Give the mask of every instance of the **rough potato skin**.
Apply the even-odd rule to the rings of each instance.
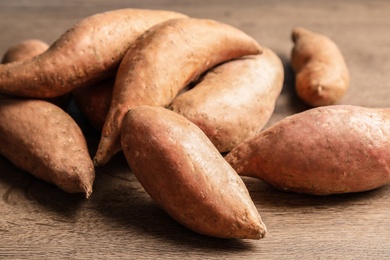
[[[82,88],[79,88],[73,91],[72,94],[73,99],[76,105],[89,122],[96,130],[101,131],[103,127],[110,106],[112,94],[115,78],[110,78],[94,85]]]
[[[32,174],[36,177],[43,180],[56,185],[63,190],[70,193],[85,193],[88,198],[92,191],[92,185],[95,177],[94,168],[83,134],[77,124],[69,115],[56,105],[42,100],[33,100],[9,98],[2,98],[0,101],[0,117],[2,121],[0,125],[0,153],[13,163],[17,167]]]
[[[240,175],[249,176],[259,178],[281,190],[293,192],[321,195],[367,191],[390,183],[390,110],[367,108],[357,106],[339,105],[314,108],[291,116],[284,119],[234,148],[225,158]]]
[[[201,234],[223,238],[261,239],[265,235],[266,229],[243,181],[223,158],[204,133],[195,125],[185,118],[165,108],[157,107],[140,106],[129,110],[125,117],[121,134],[121,142],[129,165],[147,193],[170,215],[179,222],[190,229]]]
[[[348,69],[342,53],[336,44],[329,38],[324,35],[310,31],[300,27],[296,27],[292,33],[292,38],[294,45],[291,55],[291,63],[296,75],[295,84],[296,91],[298,95],[304,102],[313,107],[334,104],[342,98],[349,87],[350,78]]]
[[[121,150],[119,136],[123,118],[129,109],[140,105],[159,106],[168,106],[180,91],[210,68],[222,62],[247,55],[260,54],[261,46],[251,37],[242,31],[229,25],[212,20],[191,18],[173,19],[154,26],[139,37],[126,54],[119,67],[115,82],[110,109],[102,133],[97,152],[94,159],[95,165],[102,165],[109,161],[114,154]]]
[[[92,15],[83,19],[68,30],[42,54],[29,60],[0,65],[0,93],[26,97],[43,98],[59,96],[70,92],[76,88],[94,84],[104,79],[114,75],[121,60],[128,49],[135,39],[148,28],[156,24],[169,19],[188,16],[176,12],[159,10],[135,9],[128,8],[109,11]]]
[[[1,63],[4,63],[3,64],[12,62],[17,61],[23,61],[31,58],[41,54],[46,51],[49,47],[50,46],[46,43],[38,39],[28,39],[11,46],[6,51],[3,55],[3,57]]]
[[[194,123],[203,130],[220,152],[227,152],[246,139],[252,136],[260,131],[268,121],[274,110],[276,100],[280,93],[283,85],[284,75],[284,70],[283,65],[280,59],[272,50],[263,47],[263,53],[260,55],[253,55],[226,62],[212,69],[190,90],[176,97],[169,107],[173,111],[182,115]]]

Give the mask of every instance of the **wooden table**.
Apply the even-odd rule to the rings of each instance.
[[[0,157],[0,259],[151,259],[157,258],[184,259],[390,259],[390,186],[363,193],[332,196],[310,196],[284,193],[277,191],[256,179],[244,178],[251,195],[269,231],[267,238],[258,241],[217,239],[200,235],[188,230],[173,220],[150,199],[127,166],[123,156],[119,154],[106,166],[98,168],[92,196],[87,200],[78,195],[70,195],[15,168],[4,157]],[[254,37],[262,44],[271,48],[280,56],[285,65],[285,84],[268,126],[291,114],[299,112],[308,108],[297,99],[293,89],[293,76],[288,60],[292,46],[290,35],[292,28],[299,25],[322,32],[335,40],[345,55],[351,74],[351,88],[340,103],[372,107],[386,107],[390,105],[390,33],[390,1],[311,1],[263,0],[217,1],[194,0],[188,1],[150,0],[144,1],[126,0],[82,0],[43,0],[25,1],[1,0],[0,5],[0,53],[4,52],[10,45],[29,38],[37,38],[51,43],[77,21],[89,15],[106,10],[128,7],[139,8],[168,9],[182,12],[194,17],[216,19],[238,27]],[[76,109],[71,107],[70,112],[82,126],[93,153],[99,138]]]

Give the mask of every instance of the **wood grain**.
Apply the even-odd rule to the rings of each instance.
[[[259,241],[217,239],[200,235],[190,231],[174,221],[150,199],[129,169],[122,154],[118,154],[108,165],[98,168],[92,196],[87,200],[81,195],[70,195],[17,169],[4,158],[0,156],[0,240],[0,259],[183,259],[390,259],[390,186],[368,192],[333,196],[313,196],[285,193],[276,190],[256,179],[244,178],[251,195],[269,230],[269,236]],[[70,1],[51,0],[18,1],[2,0],[0,5],[0,53],[4,53],[10,45],[28,38],[38,38],[50,43],[81,18],[97,12],[126,7],[176,10],[195,17],[216,19],[237,26],[257,39],[260,43],[273,49],[284,61],[286,76],[283,90],[268,126],[291,114],[308,109],[305,105],[297,99],[293,89],[293,74],[288,60],[292,46],[290,38],[291,29],[297,25],[320,31],[328,35],[337,42],[345,57],[351,73],[351,88],[340,103],[374,107],[389,107],[390,36],[388,32],[390,25],[390,1],[310,1],[306,0],[290,1],[245,0],[239,1],[208,1],[200,0],[180,1],[162,0],[132,1],[116,0]],[[71,106],[69,111],[81,125],[87,137],[92,155],[96,149],[99,136],[85,121],[75,107]]]

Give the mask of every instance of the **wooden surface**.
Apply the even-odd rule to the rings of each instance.
[[[373,191],[355,194],[319,197],[283,193],[275,190],[258,180],[245,178],[250,193],[269,231],[268,237],[258,241],[217,239],[200,235],[188,230],[173,220],[150,199],[127,166],[123,156],[119,154],[107,166],[98,168],[92,196],[87,200],[78,195],[70,195],[25,173],[18,170],[4,158],[0,156],[0,259],[152,259],[156,258],[183,259],[390,259],[390,186],[384,187]],[[290,38],[291,29],[298,25],[322,32],[335,40],[344,54],[351,72],[351,88],[341,103],[372,107],[386,107],[390,105],[389,81],[390,61],[390,1],[311,1],[307,0],[291,1],[252,0],[230,1],[206,1],[202,0],[182,1],[163,0],[131,1],[115,1],[41,0],[27,1],[1,0],[0,5],[0,53],[4,52],[10,45],[29,38],[38,38],[51,43],[77,21],[89,15],[106,10],[128,7],[177,10],[194,17],[216,19],[236,26],[256,38],[260,43],[273,49],[284,60],[286,76],[283,90],[268,126],[291,114],[308,109],[296,97],[293,90],[293,76],[288,62],[292,44]],[[90,128],[77,110],[73,107],[70,112],[82,126],[91,147],[91,154],[95,151],[99,135]]]

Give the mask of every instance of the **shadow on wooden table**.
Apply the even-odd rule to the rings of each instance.
[[[386,192],[390,187],[390,185],[368,191],[342,194],[322,195],[299,194],[297,193],[281,191],[261,181],[261,180],[249,177],[242,177],[248,189],[255,204],[260,207],[289,209],[302,208],[308,208],[310,207],[318,209],[323,208],[327,210],[330,208],[336,209],[337,207],[344,208],[349,205],[363,204],[370,203],[370,200],[385,196]]]

